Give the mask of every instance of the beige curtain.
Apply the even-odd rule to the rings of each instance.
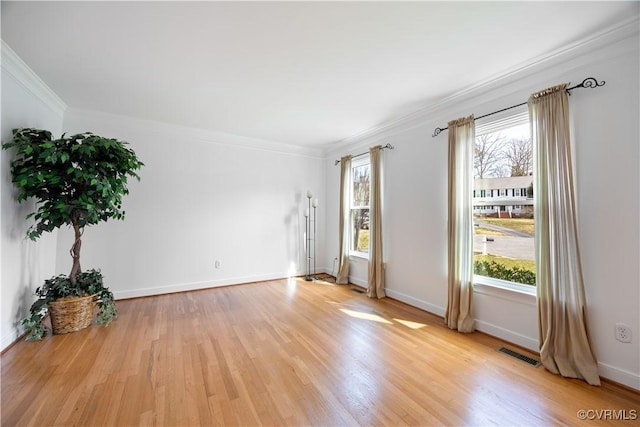
[[[370,223],[368,277],[368,283],[367,296],[374,298],[385,298],[385,278],[383,254],[382,215],[382,181],[381,146],[370,147],[369,153],[370,155],[370,209],[369,213],[370,217]]]
[[[585,314],[585,296],[577,233],[570,142],[567,84],[563,84],[532,95],[528,103],[534,154],[535,185],[534,189],[536,232],[535,236],[537,296],[541,361],[550,372],[573,378],[581,378],[593,385],[600,385],[596,361],[589,343]]]
[[[350,203],[351,161],[352,155],[341,157],[340,193],[339,232],[338,268],[336,276],[336,283],[341,284],[349,284],[349,251],[350,235],[349,231],[350,227]]]
[[[472,182],[475,130],[475,124],[473,115],[468,117],[448,122],[449,151],[448,160],[448,184],[449,188],[448,205],[448,301],[445,317],[445,322],[449,328],[464,332],[474,332],[474,321],[472,310],[473,245],[472,204]]]

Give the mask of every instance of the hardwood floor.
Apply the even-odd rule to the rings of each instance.
[[[176,426],[254,425],[639,425],[631,419],[640,416],[640,394],[606,383],[600,388],[560,377],[496,351],[504,343],[481,333],[463,335],[445,328],[442,319],[390,299],[373,300],[347,286],[337,286],[327,282],[289,279],[129,300],[118,301],[119,319],[106,328],[94,326],[68,335],[48,336],[40,343],[19,342],[2,354],[1,411],[2,426],[34,425],[123,426],[155,425]],[[587,420],[579,419],[579,410],[589,411]]]

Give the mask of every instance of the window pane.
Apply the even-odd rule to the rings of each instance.
[[[369,245],[369,209],[352,209],[351,214],[351,224],[352,234],[351,232],[352,239],[351,250],[355,251],[368,253]]]
[[[353,168],[353,176],[352,207],[369,207],[369,190],[370,174],[369,163],[364,165],[358,166]]]
[[[534,236],[535,222],[533,212],[533,155],[528,124],[508,128],[477,136],[475,143],[474,172],[474,189],[481,197],[473,197],[474,231],[474,274],[535,286],[535,261]],[[486,197],[494,197],[489,204],[482,196],[486,193]]]

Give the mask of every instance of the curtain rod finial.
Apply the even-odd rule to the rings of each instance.
[[[598,82],[595,77],[589,77],[584,79],[580,86],[580,87],[589,88],[594,88],[599,87],[605,85],[605,81]]]

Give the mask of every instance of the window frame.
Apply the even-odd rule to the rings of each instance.
[[[487,134],[518,126],[529,122],[528,109],[525,107],[510,112],[506,112],[492,119],[485,119],[481,121],[476,121],[476,137]],[[529,285],[517,282],[508,281],[487,276],[478,275],[474,273],[472,278],[473,288],[487,287],[516,292],[524,295],[533,296],[537,296],[537,285]],[[473,206],[473,197],[471,202]],[[492,194],[494,190],[490,190]],[[525,196],[527,195],[525,189]]]
[[[365,252],[356,250],[352,248],[353,238],[353,211],[367,209],[370,211],[370,199],[368,204],[365,206],[354,206],[354,197],[353,193],[354,181],[354,171],[356,168],[368,165],[369,167],[369,178],[370,176],[370,156],[368,153],[356,159],[352,159],[350,175],[349,198],[349,239],[350,243],[349,252],[349,256],[359,258],[369,259],[369,251]]]

